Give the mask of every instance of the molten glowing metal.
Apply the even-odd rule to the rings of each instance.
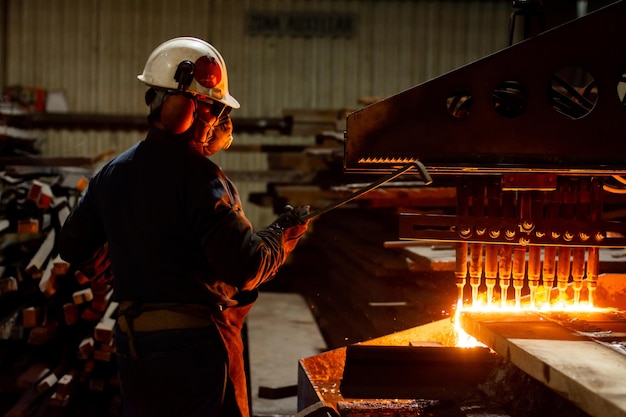
[[[524,311],[545,312],[609,312],[616,309],[595,307],[592,303],[580,301],[569,300],[559,297],[549,303],[545,298],[540,302],[532,302],[528,299],[524,299],[516,302],[486,302],[486,298],[484,294],[480,294],[471,304],[465,304],[461,298],[457,302],[456,312],[454,318],[454,327],[456,334],[456,347],[469,347],[486,346],[465,332],[461,327],[459,318],[462,312],[489,312],[515,313]]]

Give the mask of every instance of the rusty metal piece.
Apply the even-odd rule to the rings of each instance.
[[[484,380],[495,363],[496,356],[486,348],[378,346],[356,344],[347,346],[346,358],[340,392],[345,398],[410,399],[456,399],[461,398],[476,389],[478,384]]]

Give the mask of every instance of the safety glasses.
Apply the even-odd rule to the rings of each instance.
[[[232,109],[232,107],[226,105],[220,102],[208,98],[197,96],[195,98],[199,104],[209,108],[209,113],[218,119],[223,118],[229,115]]]
[[[220,102],[214,101],[213,101],[210,108],[210,113],[214,116],[219,119],[229,115],[232,109],[232,107],[226,105]]]
[[[205,120],[201,115],[208,113],[215,118],[213,124],[215,126],[224,123],[227,119],[232,109],[233,108],[224,104],[211,99],[206,98],[202,98],[196,97],[196,101],[198,109],[198,114],[200,118],[206,122],[209,122],[209,120]]]

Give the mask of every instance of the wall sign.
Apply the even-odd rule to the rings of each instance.
[[[356,19],[353,14],[337,13],[305,12],[248,12],[246,18],[246,30],[248,35],[255,36],[281,36],[304,37],[351,37],[355,35],[356,31]]]

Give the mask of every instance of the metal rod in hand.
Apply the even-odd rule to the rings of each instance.
[[[400,176],[411,169],[416,168],[420,173],[425,184],[426,185],[432,183],[432,179],[421,162],[416,161],[405,165],[392,173],[353,193],[347,196],[342,199],[332,203],[327,206],[309,213],[301,217],[301,220],[308,220],[318,216],[347,203],[368,192],[373,190],[390,181]]]

